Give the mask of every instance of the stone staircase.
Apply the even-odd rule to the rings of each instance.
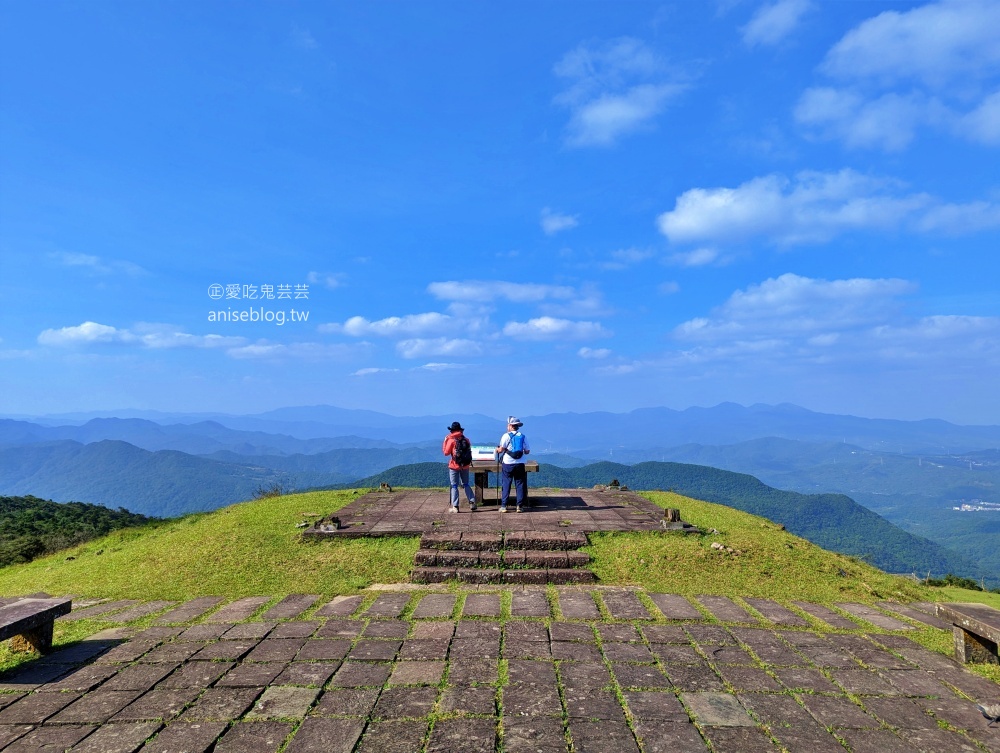
[[[460,532],[423,533],[410,580],[416,583],[439,583],[449,581],[484,584],[582,584],[595,582],[596,577],[588,568],[590,556],[578,549],[588,544],[586,535],[575,531],[561,532],[516,531],[494,532]]]

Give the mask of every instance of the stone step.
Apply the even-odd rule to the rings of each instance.
[[[523,550],[509,549],[502,551],[469,551],[461,550],[421,548],[415,555],[414,562],[419,566],[456,567],[468,568],[483,567],[502,569],[513,567],[528,568],[571,568],[586,567],[592,561],[589,554],[573,550]]]
[[[551,568],[517,569],[446,567],[415,566],[411,574],[411,581],[415,583],[442,583],[450,581],[481,584],[583,584],[595,582],[597,577],[589,570],[578,568]]]
[[[464,532],[450,532],[424,533],[421,538],[421,549],[433,549],[437,550],[495,552],[503,550],[548,550],[552,551],[577,549],[588,544],[585,534],[575,531],[512,531],[492,533]]]

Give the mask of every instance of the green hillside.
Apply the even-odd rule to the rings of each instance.
[[[702,466],[674,463],[648,462],[631,466],[601,461],[579,468],[561,468],[542,464],[538,473],[529,475],[529,483],[538,487],[585,488],[617,479],[631,488],[641,490],[670,490],[686,496],[722,504],[781,523],[791,531],[824,548],[862,558],[887,572],[943,575],[950,572],[979,578],[981,572],[973,562],[935,543],[904,531],[842,494],[804,494],[773,489],[751,476]],[[446,484],[443,465],[439,463],[423,463],[394,468],[353,483],[357,486],[376,486],[384,482],[396,486],[434,487]]]
[[[12,497],[0,496],[0,567],[31,560],[90,540],[118,529],[145,524],[152,520],[148,517],[132,513],[124,509],[113,510],[102,506],[76,502],[58,503],[33,497]]]
[[[173,451],[150,452],[121,441],[105,440],[84,445],[73,441],[66,441],[0,448],[0,492],[10,495],[33,495],[58,500],[78,500],[115,507],[124,507],[134,512],[164,517],[211,509],[251,497],[257,488],[277,483],[289,488],[293,485],[288,474],[268,468],[239,466]]]
[[[962,512],[951,509],[964,501],[979,499],[1000,503],[1000,451],[991,450],[953,455],[910,455],[892,451],[876,451],[840,442],[808,443],[770,437],[725,446],[685,445],[665,451],[667,458],[679,462],[706,465],[752,475],[772,486],[807,493],[821,491],[845,494],[906,531],[927,538],[980,564],[982,573],[994,584],[1000,581],[1000,551],[995,538],[1000,514],[990,511]]]
[[[316,593],[325,597],[354,592],[375,582],[394,583],[407,581],[419,539],[412,537],[305,542],[296,524],[339,509],[357,497],[356,490],[306,493],[242,503],[214,511],[122,530],[64,552],[0,570],[0,595],[45,591],[55,594],[72,593],[95,597],[179,600],[204,595],[220,595],[230,598],[259,594]],[[604,584],[632,584],[651,589],[689,594],[710,593],[819,601],[928,598],[932,591],[906,578],[890,576],[858,560],[825,551],[763,519],[722,506],[664,493],[645,495],[661,507],[680,507],[687,521],[719,532],[702,536],[668,536],[644,533],[592,534],[590,548],[595,570]],[[715,540],[742,551],[739,556],[724,555],[710,548]]]

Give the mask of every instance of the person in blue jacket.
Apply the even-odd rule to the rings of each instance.
[[[499,512],[503,513],[507,512],[507,504],[509,497],[511,484],[513,480],[516,490],[516,512],[520,513],[527,496],[527,474],[525,466],[525,456],[531,452],[526,437],[519,431],[523,424],[516,416],[508,416],[508,430],[501,438],[496,450],[502,469],[501,499]]]

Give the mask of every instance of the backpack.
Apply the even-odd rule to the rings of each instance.
[[[508,434],[509,440],[506,452],[510,457],[516,460],[522,458],[524,454],[523,450],[524,446],[524,436],[519,433],[514,433],[512,432]]]
[[[455,438],[455,444],[452,454],[452,458],[457,465],[462,466],[467,466],[472,464],[472,447],[470,442],[463,434]]]

